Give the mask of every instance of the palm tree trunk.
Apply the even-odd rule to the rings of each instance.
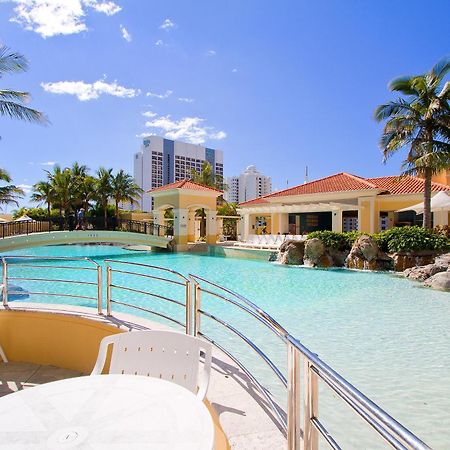
[[[51,205],[49,201],[47,204],[48,219],[49,217],[50,219],[51,213]]]
[[[115,202],[115,214],[117,220],[119,213],[119,203],[117,199]]]
[[[432,229],[431,202],[431,190],[432,172],[431,168],[425,168],[424,173],[425,180],[424,197],[424,204],[423,223],[423,227],[428,229]]]
[[[104,204],[103,209],[104,207],[104,228],[106,231],[107,227],[107,204],[108,203]]]

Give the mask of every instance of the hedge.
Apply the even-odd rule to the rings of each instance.
[[[450,249],[450,239],[439,231],[426,229],[416,226],[406,226],[393,228],[371,236],[375,239],[382,251],[389,253],[419,251],[445,251]],[[330,231],[316,231],[308,234],[307,239],[318,238],[322,241],[325,246],[331,248],[338,250],[350,250],[353,244],[358,237],[365,233],[355,231],[342,233]]]

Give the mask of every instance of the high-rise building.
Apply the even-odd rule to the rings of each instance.
[[[238,176],[234,176],[226,178],[226,182],[228,189],[225,193],[225,199],[230,202],[240,203],[260,197],[271,193],[272,187],[271,178],[259,172],[254,165],[251,165],[242,173]]]
[[[223,153],[222,151],[188,143],[171,140],[162,137],[152,136],[144,137],[140,149],[134,156],[134,177],[135,181],[145,192],[152,189],[177,181],[185,179],[190,177],[192,169],[201,172],[203,162],[209,162],[211,165],[215,174],[223,176]],[[145,211],[152,211],[152,197],[145,193],[136,207]]]

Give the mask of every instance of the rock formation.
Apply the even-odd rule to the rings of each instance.
[[[378,245],[373,238],[367,235],[361,235],[354,243],[345,263],[346,267],[353,269],[368,270],[377,270],[381,271],[386,270],[394,270],[394,263],[393,259],[379,249]]]
[[[297,265],[303,265],[304,261],[305,241],[300,241],[286,240],[280,247],[278,256],[277,261],[282,264]]]

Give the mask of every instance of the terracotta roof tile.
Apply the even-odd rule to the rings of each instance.
[[[368,180],[372,182],[381,188],[387,190],[391,194],[406,194],[423,193],[424,191],[425,179],[413,176],[387,176],[383,177],[369,178]],[[432,182],[432,191],[434,192],[450,190],[450,186],[439,183]]]
[[[357,176],[346,173],[339,173],[327,177],[316,180],[271,194],[265,197],[270,198],[284,196],[335,192],[358,190],[377,189],[376,185],[365,179]]]
[[[198,183],[191,181],[193,180],[185,179],[172,183],[147,191],[149,193],[154,193],[174,189],[183,189],[207,192],[215,192],[220,193],[224,192],[215,188]]]
[[[311,194],[334,192],[365,190],[379,190],[387,194],[411,194],[422,193],[424,190],[424,179],[412,176],[391,176],[368,178],[364,178],[346,173],[339,173],[290,188],[272,193],[263,197],[241,203],[239,206],[249,206],[266,203],[269,203],[267,199],[287,196]],[[432,192],[445,191],[450,191],[450,186],[440,183],[432,182]]]
[[[249,206],[259,204],[269,203],[265,199],[264,197],[260,197],[260,198],[253,199],[245,202],[240,203],[238,206]]]

